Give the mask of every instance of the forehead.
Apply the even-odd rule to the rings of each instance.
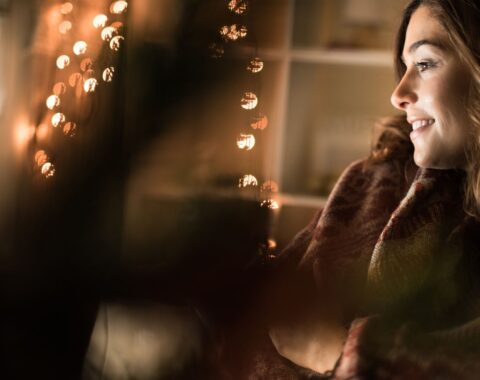
[[[404,49],[404,56],[408,54],[409,47],[416,42],[422,40],[427,40],[446,47],[448,40],[448,36],[445,30],[439,21],[433,15],[430,9],[426,6],[420,6],[412,15],[406,31]]]

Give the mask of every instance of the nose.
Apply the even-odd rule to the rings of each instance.
[[[394,107],[400,110],[405,110],[409,105],[413,104],[418,100],[417,95],[414,89],[414,79],[407,71],[401,79],[397,86],[394,90],[391,96],[391,102]]]

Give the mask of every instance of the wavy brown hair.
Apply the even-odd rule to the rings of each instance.
[[[401,80],[406,70],[402,57],[407,28],[413,13],[421,6],[427,6],[435,17],[443,26],[456,53],[469,69],[472,78],[468,96],[468,103],[465,108],[472,123],[470,143],[465,148],[465,154],[467,158],[465,188],[465,197],[464,206],[466,213],[480,220],[480,0],[413,0],[405,8],[396,39],[394,54],[394,64],[397,82]],[[383,132],[377,144],[373,149],[371,157],[374,160],[382,159],[391,154],[400,153],[399,148],[405,153],[414,148],[409,143],[408,131],[412,128],[407,125],[405,114],[390,119],[382,124]]]

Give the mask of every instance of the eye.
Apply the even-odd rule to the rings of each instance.
[[[421,62],[416,62],[415,65],[420,72],[423,72],[436,66],[435,62],[431,61],[419,61]]]

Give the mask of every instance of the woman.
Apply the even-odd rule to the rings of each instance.
[[[395,56],[398,84],[392,95],[392,104],[402,112],[402,116],[385,123],[385,130],[370,158],[351,165],[340,178],[324,208],[307,228],[298,235],[277,261],[272,281],[259,306],[270,310],[261,322],[268,325],[268,339],[262,339],[262,328],[251,341],[252,351],[242,347],[243,355],[234,350],[224,352],[234,363],[230,379],[300,379],[305,378],[360,379],[425,378],[462,379],[477,378],[480,371],[480,138],[480,0],[412,0],[405,10],[398,34]],[[246,324],[258,323],[258,307]]]

